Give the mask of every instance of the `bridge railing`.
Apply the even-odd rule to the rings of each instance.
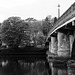
[[[68,21],[74,17],[75,17],[75,3],[73,3],[65,13],[60,17],[59,17],[57,21],[52,28],[49,33],[48,36],[49,37],[55,29],[59,27],[63,24]]]

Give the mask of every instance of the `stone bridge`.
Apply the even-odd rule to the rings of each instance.
[[[75,3],[74,3],[63,13],[64,14],[60,16],[57,21],[53,26],[51,30],[50,29],[49,33],[47,37],[47,40],[45,41],[49,42],[49,51],[48,52],[52,54],[56,55],[60,57],[71,57],[72,50],[75,37]]]

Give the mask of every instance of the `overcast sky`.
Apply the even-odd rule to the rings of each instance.
[[[46,16],[51,15],[53,16],[51,17],[55,17],[56,16],[57,17],[58,16],[57,11],[58,13],[58,8],[57,7],[59,3],[60,5],[60,15],[62,15],[74,2],[74,0],[0,0],[0,22],[4,22],[2,21],[8,18],[8,17],[15,16],[22,17],[20,18],[25,19],[29,17],[32,17],[38,20],[41,20],[45,18]]]

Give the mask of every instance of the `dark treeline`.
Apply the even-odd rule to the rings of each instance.
[[[33,18],[28,18],[24,20],[23,20],[19,17],[9,17],[9,18],[5,20],[1,23],[0,24],[0,45],[2,50],[4,47],[9,48],[15,48],[22,47],[20,48],[28,46],[41,47],[43,48],[45,46],[46,40],[47,35],[51,28],[57,20],[56,16],[54,19],[50,19],[50,21],[48,17],[46,17],[46,19],[39,21]]]

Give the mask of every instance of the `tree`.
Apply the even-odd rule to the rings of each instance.
[[[48,33],[57,21],[57,17],[55,17],[51,19],[51,16],[47,16],[45,19],[45,21],[42,21],[42,31],[45,36],[47,36]]]
[[[22,38],[21,42],[19,46],[23,47],[31,45],[30,44],[30,40],[31,42],[30,35],[30,31],[25,31]]]
[[[28,18],[24,21],[32,22],[33,21],[38,21],[36,19],[32,18]]]
[[[25,35],[25,31],[29,31],[29,27],[27,23],[26,23],[19,17],[10,17],[4,21],[3,22],[1,26],[1,29],[2,41],[8,45],[10,47],[18,47],[21,42],[21,41],[25,36],[26,38],[28,37],[23,35]]]
[[[31,22],[30,25],[30,29],[32,33],[39,33],[37,32],[41,30],[41,21],[33,21],[35,22]]]
[[[56,23],[58,19],[56,18],[58,17],[54,17],[54,25]]]
[[[51,27],[51,23],[47,22],[48,21],[43,21],[42,26],[42,31],[45,36],[47,36],[48,32],[49,32]]]
[[[50,23],[51,19],[51,15],[49,15],[45,18],[45,22],[46,21]]]
[[[31,36],[32,40],[34,43],[34,45],[37,45],[37,42],[36,37],[38,32],[41,31],[42,22],[40,21],[33,21],[35,22],[31,22],[30,25]]]
[[[37,45],[41,45],[45,44],[46,40],[45,42],[45,37],[42,32],[41,30],[40,32],[38,32],[36,39],[37,37]]]

